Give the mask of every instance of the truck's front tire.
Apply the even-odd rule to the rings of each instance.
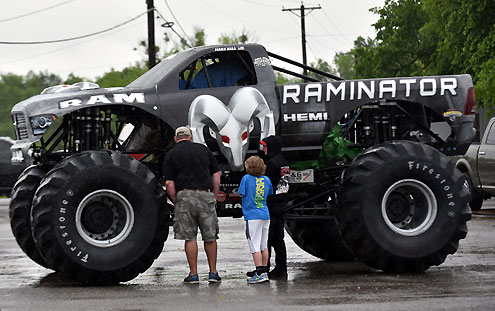
[[[39,251],[34,242],[33,233],[31,226],[31,211],[33,203],[33,197],[48,169],[48,167],[37,165],[31,165],[24,170],[19,177],[12,190],[12,197],[10,200],[9,212],[10,222],[10,226],[12,229],[12,234],[24,253],[32,260],[45,268],[52,269],[41,256]]]
[[[164,202],[164,192],[151,171],[138,161],[124,154],[108,151],[92,151],[72,156],[59,163],[47,175],[35,195],[32,215],[34,238],[43,257],[49,264],[75,281],[92,284],[113,284],[130,280],[149,268],[153,262],[160,254],[168,234],[167,220],[169,211]]]
[[[428,145],[404,141],[399,141],[374,147],[355,159],[344,174],[341,199],[337,214],[344,241],[352,250],[358,259],[372,267],[391,273],[414,272],[422,272],[431,266],[443,263],[447,255],[457,252],[459,240],[465,237],[467,233],[466,223],[471,217],[471,211],[467,204],[470,198],[469,191],[464,177],[447,157]]]
[[[35,193],[42,180],[49,169],[47,167],[39,165],[31,165],[22,172],[13,188],[9,209],[9,215],[12,232],[19,246],[28,257],[38,264],[46,268],[52,269],[43,258],[35,244],[32,234],[31,217],[32,201]]]

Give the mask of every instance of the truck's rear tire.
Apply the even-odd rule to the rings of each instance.
[[[484,200],[483,196],[474,186],[470,177],[468,173],[464,173],[465,176],[469,185],[471,195],[471,199],[469,203],[470,206],[472,211],[477,211],[481,210],[483,204],[483,200]]]
[[[318,221],[287,220],[286,225],[286,230],[291,237],[295,244],[308,253],[314,256],[328,261],[332,261],[336,262],[341,261],[347,261],[354,260],[354,256],[342,242],[342,238],[338,230],[337,224],[334,220]]]
[[[33,239],[31,221],[31,213],[33,197],[37,189],[48,170],[48,168],[40,165],[31,165],[22,172],[13,188],[9,209],[9,215],[12,232],[18,244],[24,253],[31,259],[38,264],[46,268],[51,269],[51,268],[42,257]]]
[[[424,271],[431,266],[443,263],[447,255],[457,252],[459,240],[464,238],[467,233],[466,223],[471,217],[471,211],[468,204],[470,198],[469,190],[464,183],[465,179],[448,157],[428,145],[406,141],[398,141],[374,147],[355,159],[344,174],[341,199],[337,214],[344,241],[351,249],[358,259],[374,268],[393,273],[418,272]]]
[[[152,172],[137,160],[121,153],[109,151],[92,151],[75,155],[65,159],[58,164],[48,173],[35,195],[32,215],[34,239],[47,263],[75,281],[91,284],[113,284],[130,280],[148,269],[161,252],[168,235],[167,221],[169,212],[164,200],[165,194]]]

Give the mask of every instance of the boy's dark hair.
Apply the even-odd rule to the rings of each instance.
[[[264,175],[266,169],[266,165],[265,165],[263,160],[258,156],[252,156],[246,160],[245,163],[246,172],[257,177]]]

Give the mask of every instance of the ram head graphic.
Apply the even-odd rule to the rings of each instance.
[[[255,117],[259,120],[261,127],[261,139],[275,134],[275,128],[273,114],[263,96],[257,89],[250,87],[246,87],[238,90],[233,94],[227,107],[222,101],[211,95],[201,95],[194,99],[189,110],[188,121],[192,134],[192,141],[205,144],[205,140],[203,134],[203,129],[206,125],[215,133],[215,137],[222,153],[227,159],[231,169],[234,171],[242,171],[244,160],[247,151],[250,133],[250,125]]]

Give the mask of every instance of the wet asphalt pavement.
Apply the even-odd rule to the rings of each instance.
[[[182,242],[174,240],[171,232],[162,253],[149,270],[135,279],[119,286],[105,287],[88,287],[77,284],[54,272],[37,265],[24,255],[12,236],[8,216],[9,199],[0,199],[0,310],[217,310],[250,310],[254,309],[275,310],[483,310],[495,310],[495,200],[488,201],[481,212],[474,215],[468,224],[469,232],[467,238],[461,241],[458,253],[448,256],[444,264],[429,269],[426,273],[403,275],[387,274],[373,270],[358,262],[332,263],[325,262],[302,251],[286,236],[288,254],[289,280],[273,280],[268,283],[250,285],[246,283],[245,272],[252,269],[252,261],[244,234],[244,224],[242,219],[221,218],[218,258],[218,269],[223,279],[222,284],[208,284],[206,280],[208,271],[205,255],[200,244],[199,267],[201,285],[181,284],[188,270]]]

